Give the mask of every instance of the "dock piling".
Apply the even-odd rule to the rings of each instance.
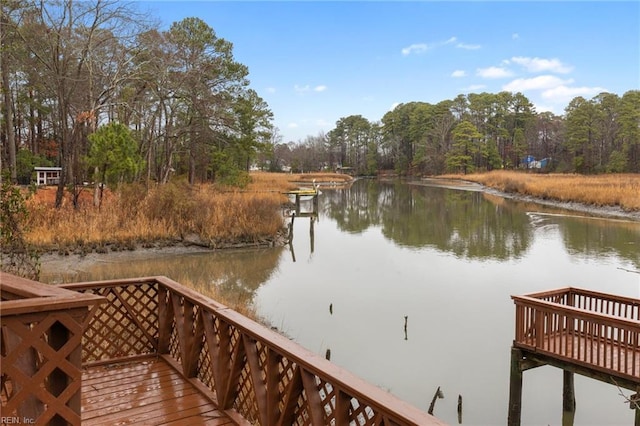
[[[574,381],[574,373],[563,369],[563,401],[562,426],[573,426],[574,424],[576,404],[575,400]]]
[[[521,361],[523,358],[522,351],[512,346],[511,353],[510,380],[508,420],[507,421],[508,426],[520,426],[521,422],[522,392],[522,381],[523,373],[521,367]]]

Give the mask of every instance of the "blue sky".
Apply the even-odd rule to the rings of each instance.
[[[552,1],[522,2],[492,1],[339,2],[319,1],[254,2],[238,1],[155,1],[140,3],[167,28],[173,22],[188,17],[199,17],[215,30],[217,35],[233,43],[235,59],[248,66],[251,86],[269,105],[284,142],[304,140],[306,136],[330,131],[341,117],[360,114],[371,121],[379,121],[395,104],[415,101],[434,103],[468,93],[510,91],[523,93],[534,103],[537,111],[551,111],[560,115],[570,100],[577,95],[589,98],[603,91],[620,94],[640,87],[640,2]]]

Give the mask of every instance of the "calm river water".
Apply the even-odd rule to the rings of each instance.
[[[51,282],[104,279],[163,274],[206,293],[213,285],[232,298],[252,300],[260,316],[300,344],[323,356],[330,348],[332,361],[426,411],[438,385],[445,395],[436,402],[434,415],[451,424],[457,424],[457,395],[463,398],[463,425],[505,425],[507,416],[510,348],[514,333],[514,308],[510,296],[569,285],[640,298],[640,258],[640,222],[596,218],[510,200],[478,191],[474,186],[460,189],[427,182],[401,183],[358,180],[347,190],[322,190],[319,216],[312,226],[309,218],[296,217],[292,247],[220,252],[168,254],[145,251],[99,257],[97,262],[80,262],[62,274],[45,261],[42,279]],[[576,376],[576,425],[633,425],[633,414],[616,387]],[[557,425],[561,423],[562,372],[550,366],[524,372],[523,425]]]

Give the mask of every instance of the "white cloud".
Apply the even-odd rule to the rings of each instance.
[[[288,124],[287,127],[292,129],[297,128],[300,126],[297,123],[293,122],[292,122]]]
[[[476,50],[481,48],[481,45],[469,44],[463,43],[459,43],[455,46],[458,48],[469,50]]]
[[[513,92],[519,92],[531,90],[535,90],[552,89],[564,85],[573,83],[573,79],[564,80],[552,75],[543,75],[532,78],[519,78],[514,80],[503,86],[503,90]]]
[[[391,106],[389,110],[389,111],[393,111],[396,107],[400,105],[400,102],[394,102]]]
[[[320,127],[330,126],[332,124],[330,123],[324,119],[320,118],[315,121],[315,124]]]
[[[462,70],[456,70],[452,72],[451,77],[458,78],[465,77],[466,75],[466,71]]]
[[[429,48],[427,44],[423,43],[418,43],[420,44],[413,44],[409,46],[402,49],[402,55],[407,56],[414,53],[418,54],[426,52]]]
[[[504,78],[512,76],[514,74],[509,70],[505,68],[492,66],[487,68],[481,68],[477,69],[477,75],[484,78],[493,79]]]
[[[317,92],[322,92],[328,89],[326,85],[317,85],[313,90]]]
[[[512,57],[511,60],[516,63],[524,67],[529,72],[535,73],[540,72],[553,72],[563,74],[571,72],[573,68],[570,66],[564,64],[557,58],[548,59],[535,57],[534,58],[528,57]]]
[[[607,91],[605,88],[597,87],[568,87],[564,85],[559,86],[543,91],[541,95],[543,99],[548,101],[567,104],[569,102],[574,98],[578,96],[582,96],[589,97],[597,95],[599,93]]]
[[[401,52],[403,56],[407,56],[413,54],[420,54],[424,53],[429,50],[446,45],[455,43],[458,39],[454,36],[446,40],[433,43],[416,43],[402,49],[401,48]]]
[[[276,88],[272,87],[268,87],[264,90],[268,93],[276,93]]]
[[[520,37],[518,33],[513,33],[512,35],[512,39],[515,40],[519,39]]]

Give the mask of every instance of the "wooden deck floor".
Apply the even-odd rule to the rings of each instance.
[[[545,337],[543,346],[539,348],[553,356],[569,361],[581,361],[583,364],[592,366],[606,372],[613,374],[619,373],[638,378],[640,375],[640,353],[632,348],[608,340],[571,335],[567,333],[559,333],[557,332]]]
[[[219,426],[236,424],[169,365],[160,359],[152,358],[140,362],[123,365],[92,367],[83,372],[82,381],[82,425],[131,425],[135,424],[154,425],[211,425]]]

